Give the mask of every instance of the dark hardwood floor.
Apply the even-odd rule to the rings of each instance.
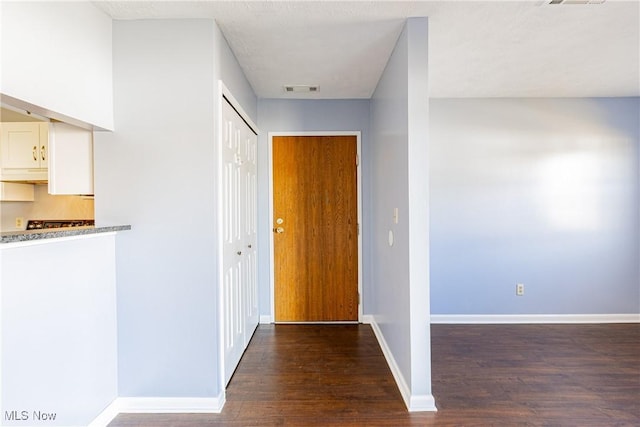
[[[203,426],[495,426],[533,425],[556,426],[640,426],[640,324],[610,324],[606,325],[432,325],[432,371],[433,391],[439,411],[435,413],[408,413],[371,328],[367,325],[260,325],[227,390],[227,401],[222,414],[120,414],[109,427],[158,426],[190,427]]]

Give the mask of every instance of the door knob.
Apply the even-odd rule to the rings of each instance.
[[[280,234],[284,232],[284,228],[282,227],[276,227],[278,228],[274,228],[273,231],[278,234]]]

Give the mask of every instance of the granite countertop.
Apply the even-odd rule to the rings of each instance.
[[[59,238],[64,237],[85,235],[130,230],[132,226],[128,225],[121,225],[117,226],[99,226],[60,228],[55,228],[43,230],[16,231],[14,232],[4,232],[0,233],[0,244],[22,242],[45,239]]]

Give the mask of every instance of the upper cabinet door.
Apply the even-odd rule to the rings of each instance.
[[[49,150],[50,154],[49,169],[49,193],[57,195],[67,194],[72,195],[90,195],[94,194],[93,183],[93,132],[64,123],[50,123],[49,132]]]
[[[47,123],[39,123],[33,122],[21,123],[17,122],[15,123],[1,123],[0,150],[1,148],[1,165],[3,169],[46,169],[48,164],[48,144]]]

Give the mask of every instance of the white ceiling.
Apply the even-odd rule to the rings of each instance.
[[[407,17],[429,16],[429,82],[431,97],[557,97],[640,96],[640,0],[607,0],[601,4],[574,4],[544,5],[542,0],[504,1],[205,1],[99,1],[94,4],[115,19],[214,18],[228,41],[257,96],[263,98],[370,98]],[[318,94],[285,94],[283,88],[285,84],[320,85]]]

